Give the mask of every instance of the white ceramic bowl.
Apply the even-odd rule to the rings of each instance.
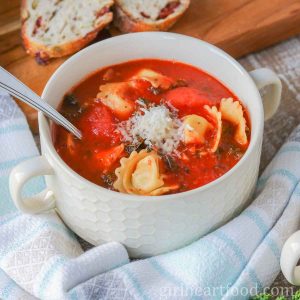
[[[66,61],[52,76],[45,88],[42,98],[56,108],[66,92],[90,73],[103,67],[131,60],[143,58],[155,58],[179,61],[195,66],[209,73],[222,82],[236,94],[249,112],[252,130],[249,148],[237,165],[220,178],[202,187],[178,194],[150,197],[128,195],[107,190],[88,181],[77,174],[64,163],[53,147],[49,124],[43,114],[39,113],[39,125],[42,150],[42,156],[22,163],[13,170],[10,179],[11,193],[17,207],[26,213],[38,213],[55,207],[66,224],[82,238],[95,245],[111,241],[118,241],[126,246],[131,257],[142,257],[155,255],[181,247],[192,242],[235,216],[246,204],[255,186],[259,168],[264,120],[263,105],[258,89],[270,84],[272,87],[264,100],[265,116],[269,117],[273,115],[279,105],[281,89],[280,81],[272,71],[265,69],[256,70],[248,74],[238,62],[218,48],[200,40],[178,34],[150,32],[123,35],[99,42],[81,51]],[[25,199],[21,198],[21,188],[28,179],[39,175],[46,175],[47,190],[33,198]]]

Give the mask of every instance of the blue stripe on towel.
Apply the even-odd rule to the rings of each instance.
[[[9,188],[9,178],[6,176],[0,176],[0,190],[1,194],[0,205],[0,216],[2,216],[15,211],[17,210],[12,200],[11,200]],[[40,192],[45,186],[45,184],[44,177],[38,177],[31,180],[27,183],[25,185],[23,191],[24,189],[23,196],[27,197],[32,196]]]
[[[155,270],[163,277],[165,277],[165,279],[171,282],[178,287],[183,286],[184,286],[187,291],[188,289],[184,283],[184,282],[177,278],[172,274],[165,268],[163,267],[155,257],[153,257],[148,260],[148,261]],[[197,297],[197,299],[202,299],[199,297]],[[193,299],[195,299],[195,297],[190,298]]]
[[[288,145],[284,146],[281,148],[276,156],[277,158],[278,156],[278,155],[286,153],[295,152],[300,152],[300,146],[298,145],[292,145],[286,144]]]
[[[254,211],[248,209],[248,210],[241,214],[249,218],[254,221],[254,222],[260,230],[263,236],[267,233],[269,229],[268,227],[260,215]]]
[[[126,266],[122,268],[123,273],[124,272],[126,276],[130,281],[132,286],[139,295],[140,297],[140,299],[149,300],[150,300],[144,293],[142,288],[138,280],[131,271],[130,271],[128,266]]]
[[[7,170],[7,169],[11,169],[23,161],[34,157],[33,155],[29,156],[25,156],[17,159],[6,161],[0,163],[0,171]]]
[[[251,266],[250,268],[249,266],[248,271],[249,276],[253,283],[256,283],[258,287],[258,290],[262,290],[263,289],[263,285],[259,278],[258,277],[255,271]]]
[[[38,176],[40,177],[35,177],[30,180],[25,184],[23,189],[22,191],[22,195],[25,197],[29,197],[35,195],[39,193],[44,189],[46,188],[45,180],[43,176]]]
[[[267,236],[265,239],[265,242],[271,250],[274,255],[278,260],[279,262],[280,258],[281,252],[279,248],[278,247],[278,246],[273,239]]]
[[[242,266],[245,266],[247,262],[247,260],[239,246],[236,244],[234,240],[233,240],[220,230],[216,231],[217,232],[212,233],[212,235],[222,240],[233,250],[235,254],[239,259],[240,262]]]
[[[167,271],[164,267],[163,268],[155,257],[153,257],[148,260],[151,265],[157,272],[168,280],[176,285],[181,285],[184,283],[178,279],[173,275]]]
[[[40,285],[38,293],[42,299],[43,299],[45,288],[49,282],[49,281],[55,272],[57,272],[59,268],[60,267],[65,263],[66,259],[65,257],[58,257],[54,263],[51,266],[44,276]]]
[[[6,284],[0,292],[0,296],[4,299],[9,299],[9,298],[15,287],[15,282],[13,280],[9,279],[5,272],[1,269],[0,270],[0,277],[2,277],[1,279],[2,283],[4,281],[8,282]]]
[[[0,226],[4,225],[14,220],[18,217],[20,216],[20,212],[18,211],[12,214],[9,214],[11,215],[7,218],[0,220]]]
[[[296,196],[300,196],[300,185],[297,185],[297,186],[294,191],[294,193]]]
[[[280,261],[281,252],[278,246],[272,238],[271,238],[267,235],[265,239],[265,241],[268,246],[271,250],[276,258]],[[299,182],[290,196],[288,203],[287,202],[286,207],[290,201],[290,199],[293,195],[300,196],[300,187]],[[300,148],[299,149],[300,151]]]
[[[12,279],[4,288],[1,292],[1,297],[3,297],[5,299],[9,299],[11,294],[13,291],[15,287],[15,283]]]
[[[70,297],[71,300],[78,300],[79,299],[75,290],[71,292]]]
[[[24,196],[28,196],[26,197],[32,196],[42,191],[46,186],[45,181],[43,176],[37,176],[39,177],[35,177],[30,180],[25,184],[22,192]],[[9,188],[9,177],[5,176],[0,176],[0,185],[1,197],[0,202],[5,202],[3,201],[10,202],[11,200]]]
[[[297,184],[298,180],[298,178],[292,173],[289,170],[285,169],[278,169],[272,172],[266,177],[262,177],[258,180],[257,187],[261,187],[263,185],[272,177],[276,175],[278,175],[286,178],[291,181],[294,185]]]
[[[279,260],[280,260],[280,251],[277,244],[273,241],[273,239],[269,237],[269,235],[272,229],[275,225],[273,225],[268,231],[265,235],[264,238],[263,242],[267,242],[266,243],[273,253],[275,257]],[[294,185],[291,192],[289,196],[289,200],[286,204],[283,210],[284,211],[289,203],[291,198],[295,192],[298,196],[298,192],[300,192],[300,187],[298,179],[292,173],[288,171],[283,169],[285,171],[289,173],[288,177],[293,181]],[[251,280],[258,285],[259,289],[262,290],[263,286],[261,282],[257,276],[254,269],[253,269],[249,267],[248,269],[248,273]],[[268,177],[270,178],[271,176],[275,175],[277,170],[276,171],[275,171]],[[285,174],[284,172],[282,173],[281,172],[278,174]],[[247,264],[248,266],[251,258]],[[278,169],[280,170],[278,171],[282,171],[282,169]]]
[[[2,128],[0,128],[0,135],[7,134],[18,131],[28,130],[29,129],[27,124],[17,124],[9,126]]]
[[[9,179],[10,178],[2,176],[4,177],[0,177],[0,191],[1,195],[0,202],[0,216],[6,215],[6,214],[14,212],[17,210],[11,199],[10,195],[9,186]],[[0,224],[1,226],[1,222]]]
[[[238,245],[236,244],[234,240],[233,240],[229,237],[223,232],[220,231],[222,230],[219,230],[211,234],[219,238],[225,242],[234,252],[239,259],[241,264],[243,268],[247,265],[248,262],[242,251]],[[262,284],[258,278],[255,271],[254,270],[249,268],[249,275],[251,279],[253,282],[257,282],[258,285],[262,286]],[[239,276],[240,275],[238,275],[234,281],[234,283]]]

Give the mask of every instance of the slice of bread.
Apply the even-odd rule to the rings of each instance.
[[[114,17],[114,24],[123,32],[153,31],[163,31],[169,29],[183,14],[189,6],[191,0],[150,0],[152,1],[144,0],[115,0]]]
[[[97,35],[106,25],[112,21],[113,15],[110,9],[114,2],[113,0],[22,0],[21,18],[22,20],[22,36],[25,47],[28,53],[35,56],[38,62],[42,63],[43,61],[53,57],[59,57],[71,54],[81,49],[94,39]]]

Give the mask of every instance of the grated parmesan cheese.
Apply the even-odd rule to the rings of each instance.
[[[165,154],[172,153],[178,146],[182,139],[183,131],[183,125],[180,119],[179,119],[164,105],[147,107],[141,103],[141,107],[139,111],[128,120],[120,123],[118,127],[119,132],[121,133],[125,142],[129,142],[134,145],[140,144],[142,138],[145,145],[156,148]]]

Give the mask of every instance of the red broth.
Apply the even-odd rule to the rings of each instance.
[[[208,140],[216,138],[216,131],[205,132],[205,143],[191,143],[179,142],[175,152],[164,153],[159,149],[145,145],[143,139],[139,145],[133,145],[124,139],[118,128],[119,124],[131,118],[139,109],[136,100],[140,100],[150,107],[165,105],[174,113],[179,120],[184,120],[185,116],[195,114],[206,118],[211,124],[216,125],[205,112],[204,105],[215,106],[219,111],[222,98],[232,98],[241,104],[237,97],[219,81],[201,70],[192,66],[179,62],[147,59],[128,62],[104,68],[94,73],[82,81],[66,94],[59,109],[61,113],[83,132],[83,140],[78,140],[59,125],[53,125],[53,136],[55,149],[68,166],[83,177],[98,185],[113,190],[116,179],[115,171],[120,165],[120,158],[128,157],[133,150],[139,151],[146,148],[158,153],[160,171],[163,175],[164,184],[176,187],[165,194],[183,192],[200,187],[218,178],[227,172],[241,159],[248,147],[250,138],[250,126],[246,111],[242,108],[246,123],[245,132],[248,142],[241,144],[237,142],[235,135],[239,125],[222,118],[222,125],[221,138],[216,151],[212,152],[207,147],[211,144]],[[98,97],[99,87],[108,83],[121,82],[126,82],[141,70],[145,68],[159,73],[171,79],[172,85],[167,88],[155,87],[147,80],[138,80],[134,87],[126,90],[125,97],[129,104],[133,104],[135,110],[129,114],[121,115],[117,114]]]

